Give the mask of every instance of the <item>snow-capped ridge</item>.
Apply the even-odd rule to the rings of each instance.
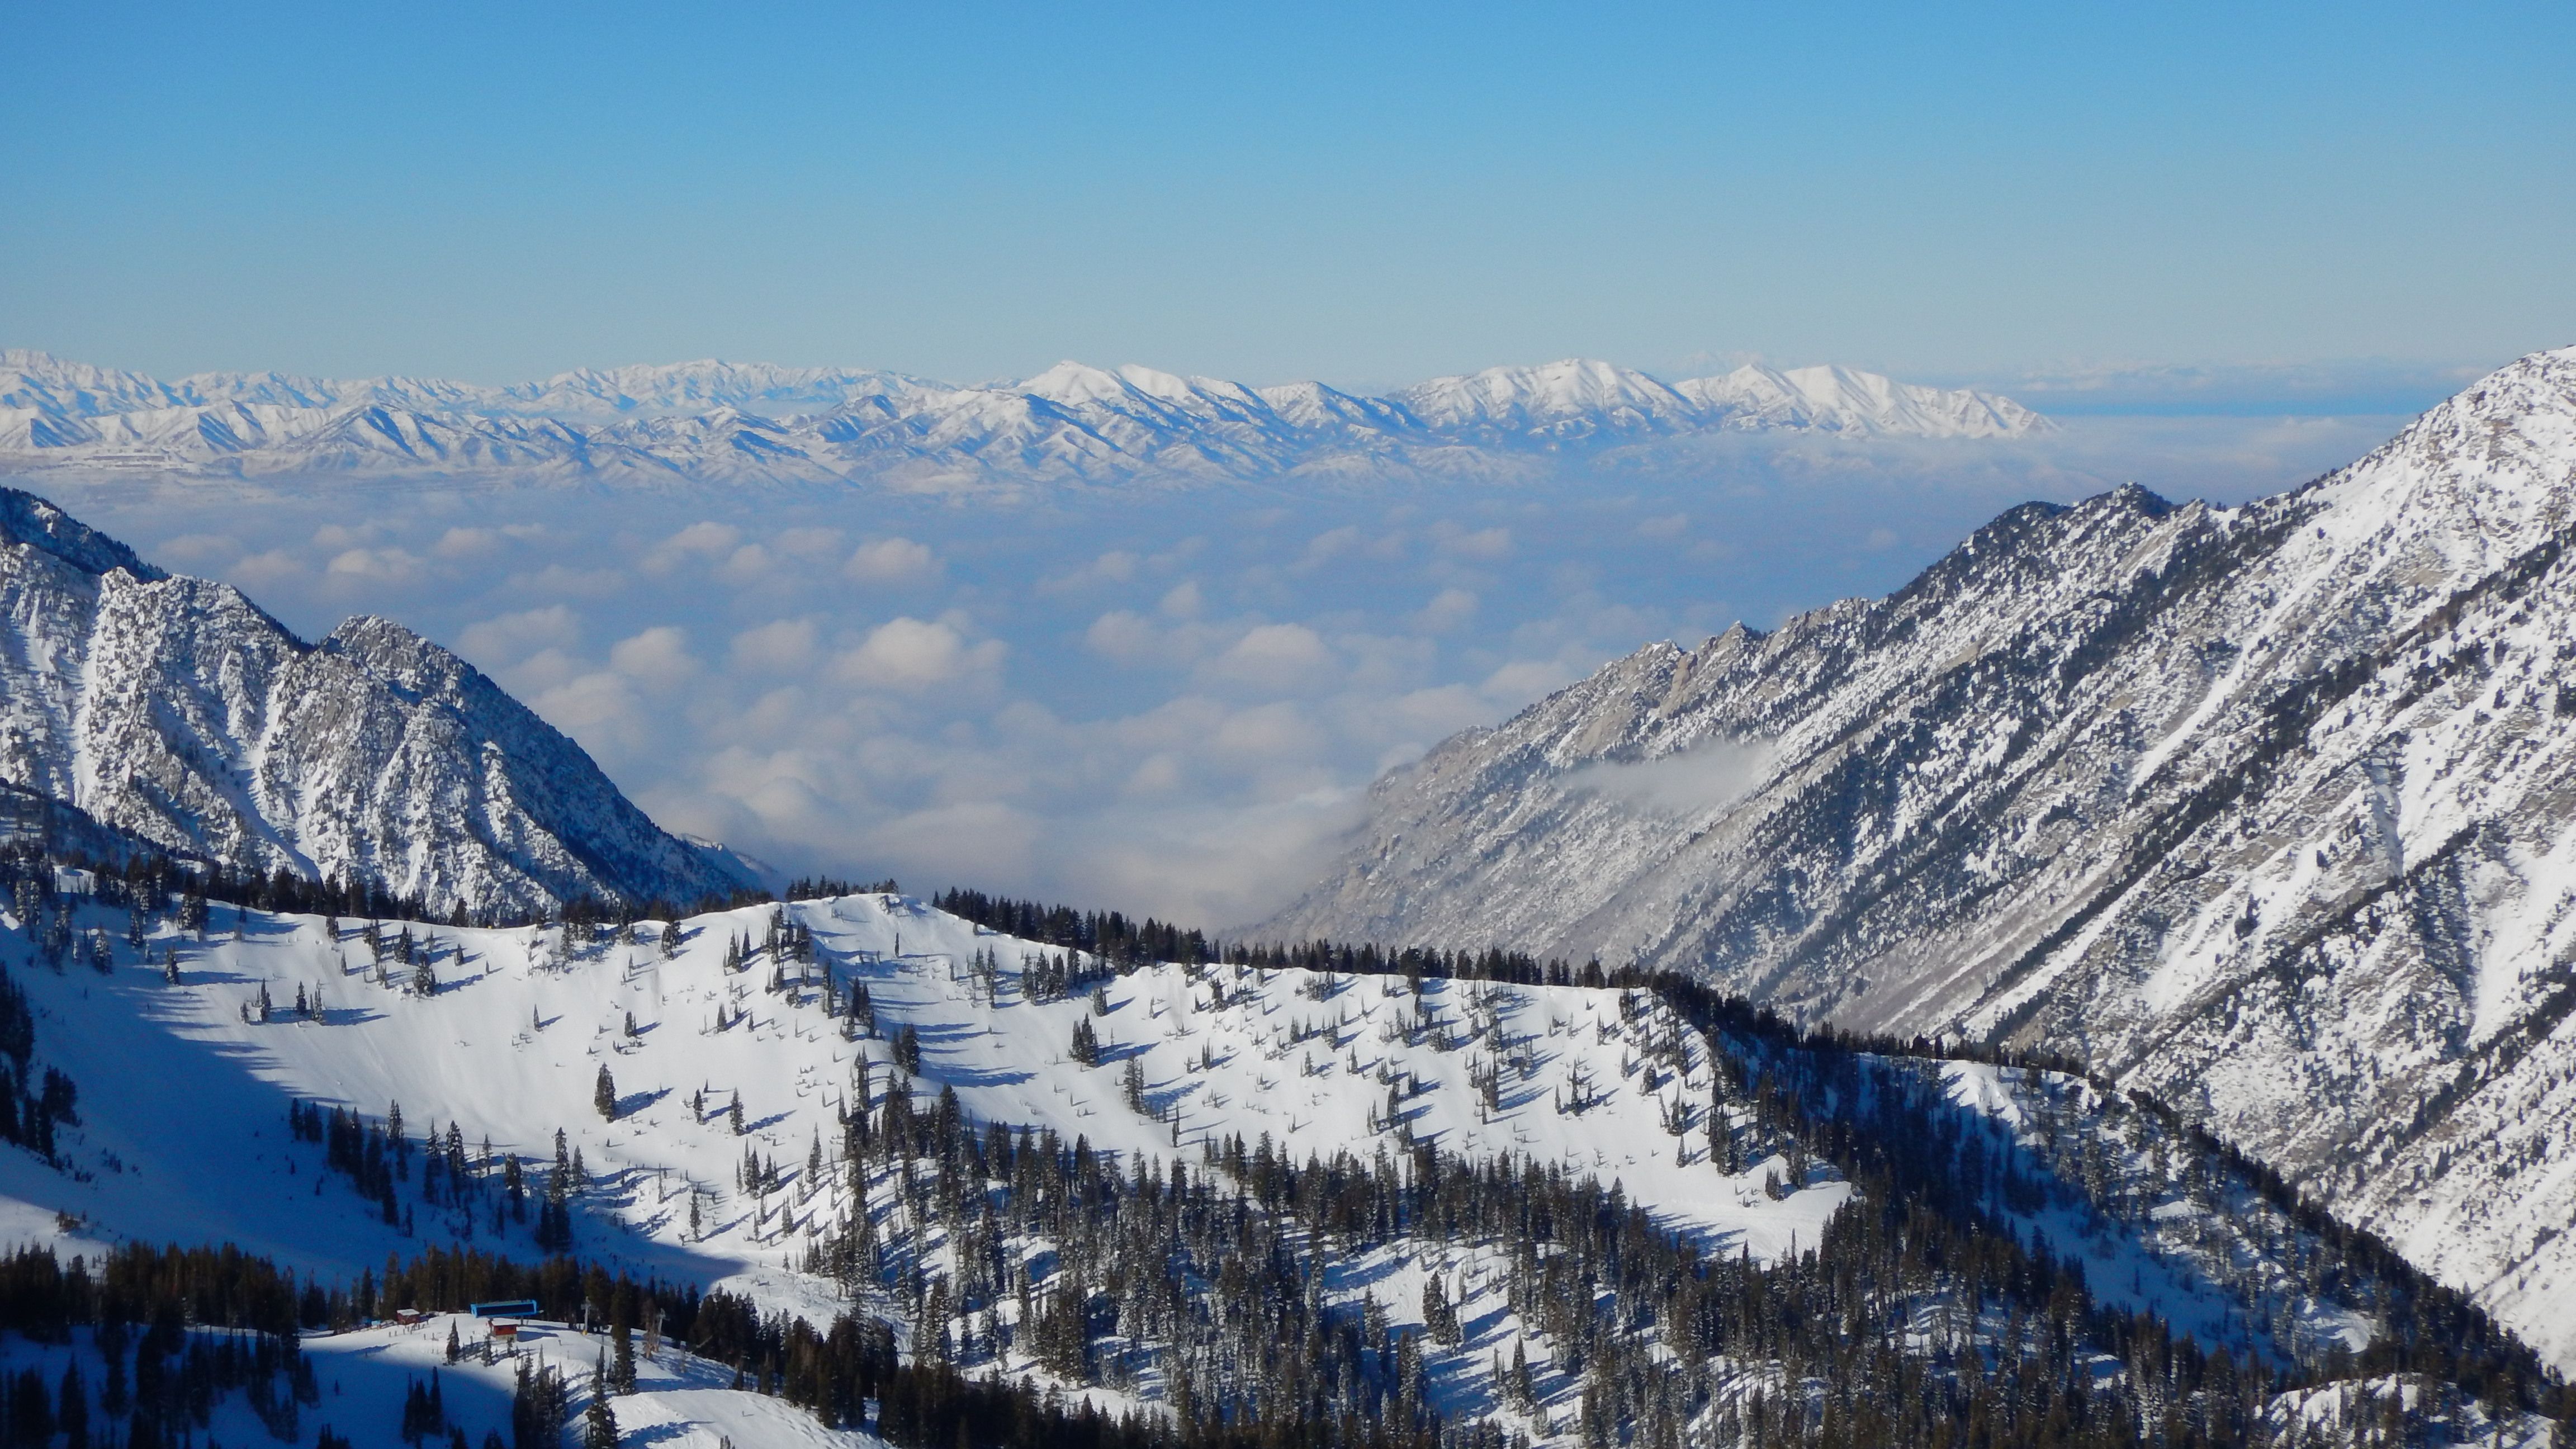
[[[1208,484],[1302,475],[1397,478],[1569,465],[1596,451],[1673,443],[1708,434],[1772,431],[1943,438],[2011,438],[2046,430],[2047,421],[2001,398],[1911,386],[1844,369],[1758,370],[1672,385],[1609,363],[1579,358],[1431,380],[1388,397],[1361,398],[1310,381],[1263,388],[1129,364],[1111,370],[1069,360],[1017,382],[964,387],[888,372],[701,361],[569,371],[538,382],[496,387],[409,376],[336,381],[267,373],[203,373],[167,382],[19,350],[0,353],[0,466],[88,475],[145,472],[181,477],[432,476],[865,482],[941,490],[1057,484]]]
[[[447,908],[542,912],[583,896],[691,901],[750,883],[729,858],[666,835],[622,795],[582,750],[458,656],[394,621],[366,615],[347,620],[319,643],[306,643],[230,585],[165,574],[35,495],[0,489],[0,764],[0,780],[83,810],[102,825],[183,855],[252,870],[364,881]]]
[[[2576,1363],[2576,1176],[2527,1169],[2576,1159],[2576,1030],[2565,966],[2576,951],[2576,687],[2576,348],[2521,358],[2426,413],[2369,456],[2302,489],[2234,508],[2170,502],[2134,485],[2067,507],[2032,503],[2004,513],[1886,599],[1842,601],[1762,633],[1732,629],[1689,650],[1649,645],[1492,728],[1460,735],[1377,783],[1350,854],[1265,934],[1498,946],[1691,971],[1801,1017],[1905,1034],[1952,1034],[2080,1054],[2106,1075],[2175,1104],[2480,1301],[2561,1364]],[[1585,789],[1586,770],[1693,760],[1718,747],[1757,746],[1774,762],[1741,798],[1679,832],[1645,786],[1695,780],[1683,766],[1627,772],[1638,790]],[[1845,378],[1737,372],[1734,394],[1788,406],[1910,405]]]

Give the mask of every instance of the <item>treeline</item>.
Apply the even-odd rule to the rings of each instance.
[[[25,1148],[51,1165],[57,1165],[57,1127],[79,1125],[76,1083],[59,1069],[35,1063],[35,1016],[22,988],[0,967],[0,1139]],[[56,889],[52,868],[23,848],[0,850],[0,888],[39,958],[60,973],[74,954],[95,969],[109,969],[112,949],[101,933],[79,933],[71,904]]]
[[[1121,965],[1138,965],[1159,961],[1203,963],[1215,959],[1213,942],[1202,932],[1148,918],[1139,922],[1117,911],[1089,912],[954,888],[934,896],[932,906],[1002,934],[1087,953]]]
[[[49,1248],[22,1249],[0,1257],[0,1329],[42,1344],[72,1344],[76,1329],[90,1330],[98,1373],[84,1375],[78,1354],[57,1386],[35,1377],[0,1375],[0,1442],[85,1449],[93,1439],[127,1449],[164,1449],[198,1441],[222,1399],[239,1389],[273,1436],[294,1443],[301,1413],[322,1402],[316,1377],[298,1342],[298,1331],[347,1328],[406,1308],[459,1312],[475,1301],[531,1299],[542,1317],[604,1329],[614,1345],[617,1365],[598,1386],[603,1392],[632,1392],[636,1335],[682,1342],[709,1331],[722,1340],[757,1315],[744,1301],[654,1279],[640,1281],[562,1256],[527,1265],[482,1252],[439,1249],[362,1274],[357,1285],[323,1285],[237,1249],[130,1246],[64,1264]],[[522,1372],[512,1409],[518,1449],[558,1449],[570,1394],[559,1375]],[[324,1444],[410,1442],[440,1431],[444,1417],[434,1378],[406,1397],[400,1423],[349,1436],[324,1425]]]
[[[1447,950],[1425,947],[1382,948],[1371,943],[1358,946],[1322,941],[1262,944],[1222,941],[1199,930],[1148,918],[1140,922],[1115,911],[1082,910],[953,887],[932,897],[932,906],[1001,934],[1090,954],[1115,967],[1130,968],[1162,962],[1302,969],[1323,973],[1492,981],[1520,984],[1601,987],[1614,982],[1596,961],[1578,965],[1499,950]]]
[[[113,1249],[94,1265],[80,1256],[63,1265],[49,1249],[21,1249],[0,1259],[0,1328],[40,1343],[68,1344],[76,1327],[92,1329],[100,1366],[95,1397],[76,1357],[56,1388],[26,1374],[10,1381],[5,1418],[13,1444],[47,1444],[58,1430],[70,1445],[87,1445],[93,1424],[105,1431],[121,1420],[126,1449],[164,1449],[206,1430],[216,1402],[234,1390],[247,1390],[251,1408],[277,1438],[295,1439],[300,1410],[320,1403],[318,1383],[297,1342],[299,1296],[292,1275],[236,1249],[127,1246]]]
[[[588,895],[574,898],[555,912],[514,911],[456,903],[442,917],[418,894],[395,893],[378,884],[333,877],[309,879],[280,868],[269,872],[180,859],[165,853],[139,850],[117,861],[23,843],[0,847],[0,879],[28,878],[41,873],[49,889],[55,868],[84,871],[97,882],[99,903],[161,911],[174,902],[184,925],[201,929],[213,904],[270,912],[443,923],[457,927],[502,928],[563,922],[576,925],[621,924],[641,920],[669,920],[775,901],[770,892],[748,889],[704,895],[693,901],[604,901]]]
[[[889,878],[871,883],[863,884],[822,876],[797,878],[789,884],[782,899],[789,902],[869,894],[900,894],[900,888],[896,880]]]
[[[1851,1171],[1903,1175],[1911,1191],[1969,1205],[1983,1198],[1980,1185],[1962,1172],[1964,1157],[1928,1151],[1920,1140],[1887,1137],[1854,1121],[1866,1077],[1875,1091],[1883,1074],[1870,1067],[1871,1058],[1960,1060],[2063,1075],[2150,1117],[2216,1172],[2241,1183],[2303,1233],[2315,1238],[2333,1267],[2364,1275],[2384,1288],[2385,1331],[2348,1364],[2351,1372],[2421,1373],[2454,1383],[2493,1404],[2535,1411],[2552,1398],[2558,1380],[2531,1351],[2464,1294],[2425,1275],[2377,1234],[2342,1221],[2265,1165],[2143,1092],[2122,1092],[2063,1054],[1798,1027],[1770,1010],[1671,973],[1632,976],[1700,1028],[1765,1043],[1771,1060],[1799,1063],[1800,1080],[1787,1085],[1798,1113],[1820,1118],[1822,1150]]]
[[[967,1121],[952,1090],[923,1105],[902,1073],[861,1085],[845,1123],[844,1166],[870,1206],[844,1219],[805,1266],[885,1291],[910,1322],[915,1359],[898,1397],[890,1334],[781,1324],[732,1337],[754,1377],[836,1423],[877,1394],[889,1439],[934,1449],[956,1428],[1008,1435],[1024,1400],[975,1380],[1036,1364],[1064,1382],[1158,1387],[1176,1416],[1170,1428],[1098,1423],[1089,1432],[1199,1442],[1337,1442],[1342,1428],[1453,1440],[1427,1393],[1432,1356],[1459,1348],[1468,1284],[1436,1266],[1424,1276],[1423,1333],[1391,1324],[1383,1303],[1335,1304],[1321,1294],[1325,1264],[1377,1252],[1443,1258],[1470,1248],[1503,1257],[1501,1296],[1548,1355],[1533,1366],[1520,1340],[1492,1376],[1503,1405],[1524,1416],[1567,1403],[1583,1444],[1669,1449],[1704,1435],[1762,1444],[2233,1445],[2248,1443],[2268,1397],[2301,1377],[2274,1371],[2257,1353],[2196,1344],[2153,1317],[2104,1311],[2089,1295],[2081,1266],[1985,1216],[1983,1171],[1956,1111],[1929,1089],[1845,1052],[1791,1040],[1796,1051],[1720,1061],[1719,1126],[1764,1152],[1815,1145],[1858,1189],[1808,1252],[1776,1265],[1704,1255],[1619,1192],[1553,1164],[1463,1161],[1430,1151],[1290,1162],[1264,1141],[1208,1143],[1199,1168],[1097,1153],[1083,1139]],[[932,1271],[924,1247],[946,1243],[948,1270]],[[1730,1377],[1749,1365],[1765,1380],[1750,1393]],[[818,1195],[813,1181],[763,1187]]]

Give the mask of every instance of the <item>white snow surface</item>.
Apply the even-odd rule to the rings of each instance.
[[[1129,365],[1110,371],[1068,360],[1018,383],[961,386],[887,372],[701,362],[577,371],[505,388],[399,376],[350,381],[256,373],[204,373],[167,381],[12,348],[0,351],[0,468],[84,477],[146,472],[184,477],[489,476],[542,479],[860,481],[932,493],[1047,483],[1204,483],[1298,476],[1447,476],[1469,471],[1511,473],[1569,452],[1724,433],[1777,430],[1917,438],[2014,438],[2048,430],[2046,420],[2004,397],[1911,385],[1841,367],[1758,368],[1669,384],[1610,363],[1577,359],[1431,380],[1387,397],[1360,397],[1311,381],[1264,388]]]
[[[823,1321],[837,1311],[831,1284],[789,1270],[842,1204],[840,1173],[769,1202],[766,1226],[732,1177],[747,1147],[800,1173],[815,1139],[838,1162],[838,1118],[862,1055],[885,1083],[893,1036],[910,1025],[922,1040],[921,1102],[953,1087],[971,1119],[1032,1125],[1121,1154],[1173,1154],[1172,1128],[1128,1109],[1119,1086],[1129,1056],[1142,1060],[1152,1101],[1180,1100],[1179,1151],[1194,1168],[1206,1140],[1267,1135],[1296,1158],[1399,1149],[1380,1068],[1420,1080],[1403,1107],[1412,1136],[1468,1156],[1519,1155],[1597,1177],[1713,1249],[1769,1261],[1817,1237],[1849,1186],[1820,1176],[1779,1202],[1762,1190],[1776,1156],[1731,1177],[1708,1164],[1703,1140],[1666,1135],[1658,1108],[1677,1092],[1704,1104],[1712,1088],[1697,1044],[1691,1079],[1647,1092],[1616,991],[1431,982],[1417,1003],[1398,978],[1344,977],[1330,1002],[1298,994],[1307,972],[1151,966],[1108,982],[1102,1065],[1085,1069],[1066,1055],[1074,1024],[1093,1011],[1087,997],[1031,1004],[1016,989],[1019,958],[1047,949],[998,936],[904,897],[863,895],[774,907],[815,930],[819,973],[870,987],[882,1038],[845,1040],[811,988],[766,992],[768,962],[727,974],[722,955],[735,937],[764,938],[771,906],[690,918],[680,954],[664,960],[649,924],[639,945],[566,944],[563,928],[411,928],[436,948],[434,996],[374,982],[356,921],[333,942],[321,918],[218,909],[210,940],[158,933],[148,950],[178,949],[183,984],[171,986],[119,939],[114,972],[12,968],[38,1007],[38,1055],[78,1081],[83,1127],[67,1131],[68,1176],[19,1151],[0,1151],[0,1223],[33,1230],[63,1214],[88,1241],[231,1242],[306,1269],[347,1276],[448,1237],[527,1255],[529,1230],[417,1217],[408,1239],[286,1131],[290,1098],[350,1107],[379,1120],[398,1102],[411,1137],[458,1121],[470,1146],[550,1161],[560,1127],[593,1176],[579,1251],[616,1264],[735,1288]],[[1533,1040],[1536,1075],[1507,1081],[1493,1122],[1478,1121],[1462,1022],[1470,995],[1489,996],[1502,1031]],[[1559,1116],[1551,1096],[1579,1069],[1607,1094],[1589,1113]],[[979,950],[1004,962],[999,1005],[980,1002],[965,967]],[[1396,1019],[1436,1009],[1452,1041],[1384,1039]],[[596,1072],[610,1067],[623,1105],[614,1123],[593,1110]],[[1338,1046],[1289,1042],[1292,1025],[1337,1023]],[[705,1192],[705,1234],[688,1237],[687,1185]],[[320,997],[321,1020],[289,1019],[298,987]],[[280,1010],[264,1024],[242,1014],[264,984]],[[734,1136],[723,1110],[739,1092],[748,1132]],[[83,924],[122,931],[125,913],[92,912]],[[715,1031],[718,1008],[749,1018]]]

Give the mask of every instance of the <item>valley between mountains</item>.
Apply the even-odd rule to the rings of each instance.
[[[2550,1444],[2576,1414],[2576,974],[2575,631],[2576,351],[2535,355],[2475,385],[2351,468],[2241,509],[2169,502],[2139,489],[2005,514],[1897,594],[1637,655],[1381,780],[1349,856],[1282,916],[1230,943],[1178,925],[952,892],[772,880],[721,847],[664,833],[573,743],[453,654],[379,618],[306,642],[227,586],[166,574],[33,493],[0,492],[0,1138],[0,1218],[23,1251],[0,1266],[0,1398],[140,1444],[420,1431],[539,1444],[619,1411],[649,1442],[1245,1448],[1297,1441],[1427,1449],[1679,1449],[1683,1444]],[[493,1359],[472,1300],[533,1300],[529,1350]],[[1518,378],[1462,389],[1521,446],[1537,434]],[[1420,396],[1406,425],[1475,431]],[[455,1407],[424,1408],[430,1368],[453,1372]]]

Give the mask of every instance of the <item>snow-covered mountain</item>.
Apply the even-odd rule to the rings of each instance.
[[[2025,1333],[2023,1313],[1973,1307],[2028,1288],[2028,1267],[1959,1296],[1957,1267],[1924,1248],[1979,1205],[1860,1199],[1796,1114],[1861,1110],[1778,1040],[1690,1023],[1654,992],[1207,963],[1106,963],[874,892],[610,927],[482,929],[240,911],[221,903],[194,929],[151,897],[129,902],[20,878],[0,898],[0,941],[31,968],[0,976],[33,1017],[34,1060],[78,1083],[77,1108],[41,1155],[0,1144],[0,1230],[68,1256],[133,1243],[227,1241],[330,1286],[430,1248],[530,1257],[567,1247],[603,1269],[726,1291],[822,1327],[844,1312],[894,1325],[910,1358],[1037,1384],[1116,1414],[1169,1415],[1192,1393],[1246,1392],[1274,1372],[1245,1351],[1363,1367],[1375,1386],[1321,1380],[1287,1412],[1328,1418],[1359,1401],[1575,1449],[1611,1420],[1641,1443],[1763,1443],[1761,1396],[1817,1401],[1848,1386],[1833,1366],[1788,1362],[1758,1334],[1801,1330],[1791,1297],[1864,1255],[1869,1219],[1901,1222],[1873,1291],[1919,1295],[1911,1314],[1817,1314],[1821,1336],[1902,1343],[1920,1373],[1979,1372],[1979,1340]],[[2306,1375],[2297,1400],[2354,1409],[2401,1386],[2317,1371],[2401,1328],[2406,1292],[2150,1117],[2058,1073],[1898,1060],[1861,1068],[1938,1124],[1969,1193],[1993,1192],[1985,1249],[2047,1238],[2076,1266],[2043,1318],[2085,1336],[2054,1351],[2103,1417],[2160,1413],[2154,1358],[2101,1353],[2069,1298],[2153,1314],[2200,1345]],[[775,1414],[747,1443],[877,1444],[872,1436],[795,1421],[687,1360],[653,1375],[620,1419],[688,1444]],[[317,1337],[307,1351],[358,1392],[325,1395],[314,1417],[379,1430],[395,1413],[374,1361],[425,1371],[451,1321]],[[2488,1420],[2436,1381],[2414,1379],[2413,1443],[2485,1442]],[[506,1378],[458,1367],[475,1422],[495,1418]],[[605,1344],[548,1330],[556,1362],[584,1372]],[[1671,1305],[1672,1283],[1704,1270],[1739,1288]],[[1278,1312],[1313,1314],[1312,1336],[1265,1338]],[[2516,1413],[2503,1443],[2545,1442],[2546,1423]],[[1091,1301],[1066,1352],[1054,1312]],[[19,1367],[30,1350],[0,1340],[0,1366]],[[559,1202],[569,1240],[542,1238]],[[1248,1274],[1282,1273],[1285,1302]]]
[[[2068,508],[2031,504],[2002,516],[1894,596],[1829,606],[1766,634],[1737,627],[1693,649],[1652,645],[1494,728],[1464,733],[1377,785],[1364,833],[1337,870],[1266,929],[1276,935],[1482,943],[1679,968],[1812,1020],[2056,1048],[2189,1111],[2520,1327],[2563,1365],[2576,1357],[2576,896],[2576,348],[2524,358],[2440,405],[2363,461],[2291,493],[2233,509],[2169,503],[2133,486]]]
[[[185,477],[477,476],[871,482],[920,490],[1053,483],[1204,483],[1288,477],[1427,476],[1551,467],[1568,457],[1719,434],[1774,430],[1930,438],[2014,438],[2047,429],[2046,420],[2003,397],[1914,386],[1842,368],[1753,368],[1671,384],[1603,362],[1575,360],[1433,380],[1385,398],[1355,396],[1311,381],[1266,389],[1127,366],[1112,372],[1068,361],[1015,384],[964,387],[896,374],[704,362],[567,373],[542,382],[500,388],[400,376],[344,382],[274,374],[206,373],[167,382],[21,350],[0,351],[0,469],[88,477],[141,470]]]
[[[457,904],[514,912],[541,910],[583,895],[692,902],[746,883],[725,856],[665,834],[617,791],[584,752],[455,655],[382,618],[352,618],[319,643],[303,642],[230,586],[165,574],[35,495],[0,488],[0,781],[74,807],[92,821],[186,856],[259,871],[372,883],[445,912]]]

